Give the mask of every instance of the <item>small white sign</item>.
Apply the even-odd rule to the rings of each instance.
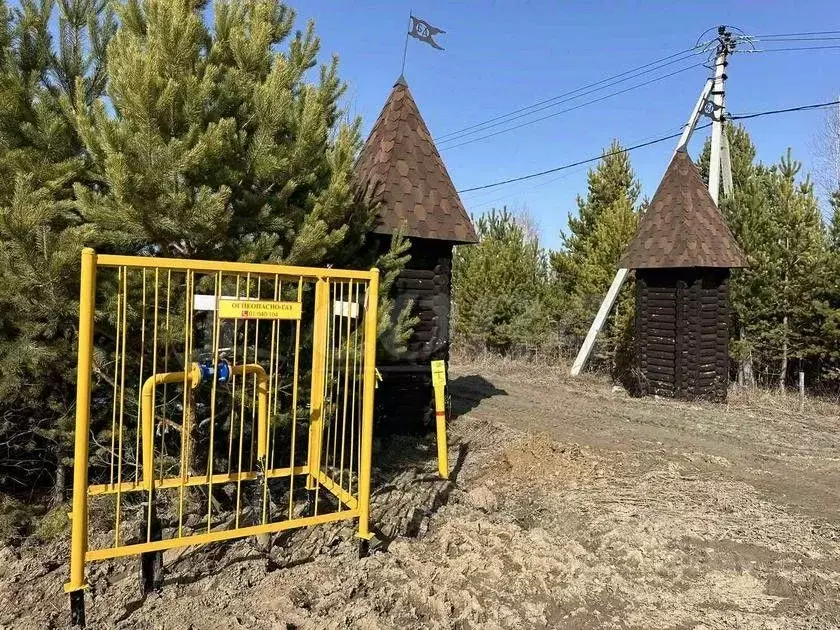
[[[351,318],[357,318],[359,314],[359,306],[357,302],[334,300],[334,315]]]
[[[194,294],[194,302],[193,307],[195,311],[216,311],[216,296],[212,294]],[[255,301],[258,299],[256,298],[250,298],[228,295],[224,295],[220,298],[224,300]]]

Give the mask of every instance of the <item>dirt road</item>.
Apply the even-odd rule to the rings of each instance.
[[[800,414],[794,402],[773,397],[733,395],[728,406],[635,400],[598,379],[570,380],[563,371],[523,366],[462,365],[453,369],[453,408],[457,415],[450,428],[450,459],[455,467],[453,484],[435,480],[432,442],[396,437],[377,444],[374,509],[382,543],[368,559],[357,560],[351,528],[317,528],[277,542],[269,560],[248,541],[166,555],[167,583],[161,594],[140,599],[135,561],[103,563],[90,571],[89,627],[153,629],[429,628],[802,629],[840,628],[840,485],[840,419],[837,405],[815,404]],[[60,588],[66,577],[66,541],[48,547],[0,550],[0,628],[62,628],[67,624],[67,602]]]

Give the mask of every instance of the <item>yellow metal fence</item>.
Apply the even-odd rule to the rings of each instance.
[[[65,589],[75,595],[85,588],[85,567],[88,562],[275,532],[343,519],[358,519],[358,537],[369,540],[369,502],[379,270],[351,271],[270,265],[103,255],[85,249],[82,258],[70,580]]]

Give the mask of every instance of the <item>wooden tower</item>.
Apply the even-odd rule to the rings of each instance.
[[[378,220],[373,232],[382,251],[389,249],[392,234],[400,230],[411,242],[410,261],[395,283],[397,313],[408,300],[413,301],[413,314],[420,319],[408,344],[408,352],[398,356],[392,353],[378,364],[384,380],[377,395],[381,416],[395,429],[412,429],[430,423],[433,417],[430,361],[439,359],[448,361],[449,349],[452,251],[455,244],[477,243],[476,233],[408,87],[402,75],[395,84],[363,148],[355,168],[357,181],[379,204]]]
[[[709,193],[695,165],[685,151],[677,151],[640,223],[636,236],[624,254],[618,266],[636,270],[636,339],[635,354],[637,393],[691,399],[725,400],[727,392],[729,365],[728,353],[730,312],[729,297],[730,268],[746,267],[746,260]]]

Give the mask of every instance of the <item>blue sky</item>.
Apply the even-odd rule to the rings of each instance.
[[[840,30],[840,13],[836,0],[790,1],[769,0],[612,2],[488,1],[440,1],[434,2],[312,0],[294,4],[300,19],[314,18],[324,54],[339,54],[342,76],[349,84],[346,100],[350,113],[363,117],[365,134],[371,127],[399,73],[409,11],[448,32],[436,37],[446,50],[438,51],[413,39],[409,43],[405,76],[433,136],[437,137],[692,47],[702,32],[719,24],[733,25],[750,34]],[[626,146],[680,130],[710,71],[700,66],[604,101],[492,138],[458,147],[439,147],[458,190],[546,169],[596,155],[616,137]],[[735,114],[834,100],[840,92],[840,49],[734,55],[728,69],[727,110]],[[535,220],[548,247],[556,247],[577,194],[585,192],[587,166],[524,182],[461,196],[469,212],[479,215],[494,206],[525,207]],[[759,118],[746,122],[763,161],[773,162],[790,146],[807,171],[816,163],[815,141],[827,115],[822,111]],[[645,194],[652,194],[671,156],[675,140],[632,152],[631,158]],[[547,114],[700,62],[699,57],[542,112]],[[697,132],[690,151],[696,156],[708,130]],[[774,46],[808,46],[799,41]],[[814,43],[835,46],[840,40]]]

